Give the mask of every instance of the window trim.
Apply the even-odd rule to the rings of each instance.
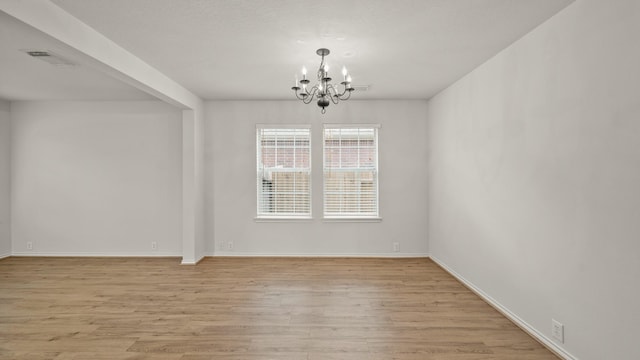
[[[254,222],[279,222],[302,221],[308,221],[313,219],[313,206],[312,202],[313,196],[312,181],[313,177],[312,154],[312,140],[313,134],[311,124],[255,124],[255,151],[256,161],[255,165],[256,177],[256,202],[255,206],[256,214],[254,218]],[[309,198],[309,213],[301,214],[299,215],[291,213],[273,214],[260,214],[259,212],[261,189],[258,179],[257,172],[259,168],[260,161],[259,157],[261,153],[259,154],[258,131],[264,129],[303,129],[309,131]]]
[[[354,223],[375,223],[382,222],[383,218],[379,216],[377,217],[324,217],[321,222],[330,223],[345,223],[349,222]]]
[[[380,209],[380,179],[379,175],[380,171],[379,152],[380,154],[379,135],[381,124],[372,124],[360,123],[346,124],[324,123],[322,126],[322,171],[323,187],[322,191],[323,207],[323,211],[322,222],[382,222],[382,217]],[[325,186],[325,158],[326,152],[325,131],[327,129],[360,129],[362,128],[371,128],[375,129],[376,139],[376,163],[375,167],[376,185],[376,215],[370,215],[346,214],[342,215],[327,215],[325,212],[326,191]]]

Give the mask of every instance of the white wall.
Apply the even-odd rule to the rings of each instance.
[[[637,342],[640,337],[640,285],[640,78],[640,2],[633,0],[600,1],[596,0],[579,0],[431,100],[428,105],[430,155],[429,166],[429,243],[432,256],[471,283],[546,337],[551,338],[551,318],[565,324],[565,350],[581,360],[618,359],[640,359]]]
[[[365,255],[418,256],[427,254],[426,227],[427,172],[424,164],[427,156],[426,133],[426,101],[352,101],[330,106],[324,116],[316,105],[305,105],[297,101],[213,101],[206,104],[205,192],[207,220],[215,219],[215,228],[211,222],[207,222],[207,238],[216,240],[215,254],[232,255]],[[322,221],[322,123],[352,123],[381,124],[379,136],[379,160],[380,212],[383,219],[380,223],[327,223]],[[256,152],[255,128],[256,124],[312,124],[312,206],[313,220],[308,222],[256,222]],[[392,242],[400,242],[400,253],[393,253]],[[228,251],[225,244],[234,241],[234,251]]]
[[[11,255],[11,217],[10,182],[11,162],[10,135],[11,131],[10,112],[10,103],[0,99],[0,258]]]
[[[181,225],[182,208],[181,127],[181,111],[158,101],[143,102],[12,102],[12,175],[13,253],[23,255],[181,255],[182,240]],[[151,250],[151,241],[157,241],[158,250]],[[27,242],[32,242],[33,250],[27,250]]]

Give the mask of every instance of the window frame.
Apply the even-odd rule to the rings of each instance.
[[[311,125],[305,124],[256,124],[255,129],[255,142],[256,146],[255,150],[256,160],[255,168],[256,172],[256,215],[254,220],[258,222],[267,221],[306,221],[312,219],[313,207],[312,200],[313,196],[312,185],[312,178],[313,174],[312,167],[312,132]],[[300,214],[292,213],[262,213],[260,207],[261,203],[262,187],[260,172],[264,170],[264,165],[261,170],[262,161],[261,130],[304,130],[308,131],[308,167],[306,171],[308,174],[308,196],[309,212]],[[291,168],[293,169],[282,171],[283,172],[294,172],[305,168]]]
[[[380,174],[379,158],[380,148],[379,141],[380,135],[379,135],[381,124],[328,124],[323,124],[322,135],[322,169],[323,187],[322,191],[323,195],[323,222],[378,222],[382,220],[380,212]],[[327,181],[326,136],[326,129],[374,129],[374,134],[375,152],[374,179],[376,203],[376,209],[375,214],[366,214],[350,213],[336,214],[332,213],[327,215]],[[369,170],[358,166],[358,170]]]

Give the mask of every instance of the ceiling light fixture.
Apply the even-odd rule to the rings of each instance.
[[[307,104],[311,103],[315,97],[317,100],[317,105],[322,108],[321,113],[324,114],[331,102],[338,104],[340,100],[348,100],[355,89],[351,85],[351,77],[344,66],[342,70],[343,80],[340,84],[343,87],[341,92],[338,85],[334,85],[330,83],[332,79],[329,76],[329,66],[324,61],[325,56],[329,55],[330,51],[325,48],[319,48],[316,52],[322,59],[317,74],[318,83],[309,89],[308,86],[310,82],[306,77],[306,68],[302,67],[302,80],[298,81],[297,75],[295,81],[295,85],[292,89],[296,95],[297,98]]]

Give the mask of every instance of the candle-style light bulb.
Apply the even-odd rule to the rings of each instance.
[[[350,84],[352,80],[350,75],[349,74],[346,78],[346,82]]]
[[[342,71],[343,76],[343,80],[346,81],[347,77],[347,71],[346,67],[343,66]]]
[[[295,85],[293,85],[297,87],[299,83],[297,75],[295,77]]]
[[[306,79],[307,70],[306,67],[303,66],[302,71],[303,76],[303,80]]]

